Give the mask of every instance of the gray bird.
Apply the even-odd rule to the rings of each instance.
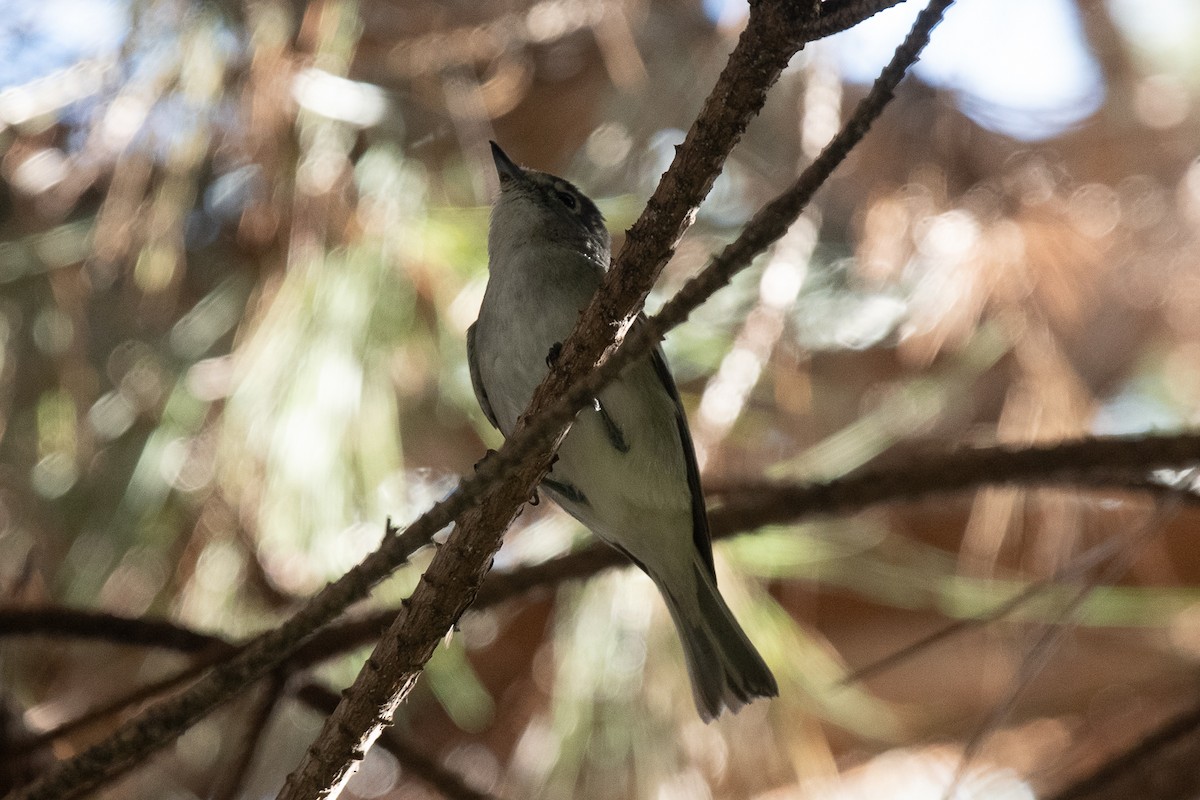
[[[660,348],[651,353],[631,364],[579,413],[557,452],[558,457],[541,486],[551,498],[605,541],[626,555],[654,581],[664,598],[681,639],[698,713],[709,722],[726,707],[734,711],[755,698],[777,696],[777,682],[717,591],[708,523],[691,436],[676,388]],[[600,284],[610,258],[610,237],[597,206],[571,183],[552,175],[521,168],[491,143],[502,190],[493,207],[488,240],[489,279],[477,322],[468,330],[467,345],[471,378],[479,404],[490,422],[508,437],[555,356]]]

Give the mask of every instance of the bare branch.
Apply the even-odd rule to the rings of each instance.
[[[953,492],[985,485],[1056,484],[1169,491],[1165,485],[1144,483],[1148,472],[1158,468],[1181,469],[1200,462],[1200,432],[1187,432],[1171,435],[1129,436],[1086,438],[1030,447],[1020,446],[965,447],[940,456],[923,455],[892,467],[864,470],[826,482],[806,484],[745,483],[708,493],[722,502],[713,513],[715,519],[728,512],[747,529],[815,514],[839,513],[891,500],[910,499],[936,492]]]
[[[408,655],[388,660],[406,677],[375,682],[377,702],[360,703],[362,738],[344,734],[356,728],[339,718],[328,751],[348,754],[330,759],[306,758],[305,766],[326,762],[335,778],[314,767],[313,786],[336,786],[349,774],[349,764],[387,722],[443,632],[471,601],[502,532],[548,465],[548,455],[532,456],[560,435],[574,411],[596,388],[577,391],[561,401],[563,387],[585,372],[610,347],[616,333],[604,320],[632,319],[692,211],[709,188],[722,162],[801,39],[797,32],[805,17],[790,4],[760,2],[752,7],[750,22],[717,87],[664,179],[667,188],[655,193],[643,216],[649,220],[641,230],[635,224],[622,256],[579,324],[584,334],[570,337],[554,371],[537,391],[529,413],[556,404],[538,428],[524,426],[497,458],[488,459],[478,473],[399,536],[388,536],[383,546],[337,582],[327,587],[286,623],[259,638],[178,697],[165,701],[99,744],[59,766],[16,795],[24,799],[70,797],[111,777],[160,747],[293,652],[312,632],[340,614],[500,477],[508,479],[462,517],[455,535],[439,554],[412,598],[416,614],[401,613],[395,628],[407,626],[410,644],[401,649],[399,639],[388,638],[379,646]],[[813,166],[830,170],[863,134],[922,45],[948,2],[933,2],[848,126]],[[718,274],[718,286],[737,268],[738,257],[753,258],[749,245],[756,239],[766,246],[782,212],[796,205],[796,214],[815,188],[806,183],[821,171],[809,168],[799,183],[803,185],[769,206],[755,237],[742,237],[704,274]],[[759,52],[783,47],[792,48],[780,62],[764,61]],[[372,657],[359,677],[371,683],[382,662]],[[704,300],[693,284],[691,295],[674,312]],[[661,314],[658,327],[645,326],[657,336],[666,328]],[[671,180],[673,172],[688,171],[684,179]],[[639,345],[647,349],[652,338],[646,334]],[[366,699],[371,691],[355,693]]]
[[[105,612],[54,606],[27,608],[0,608],[0,637],[27,636],[48,636],[86,640],[91,639],[113,643],[157,647],[187,653],[210,652],[233,652],[235,645],[219,637],[203,633],[167,620],[158,618],[129,618]]]
[[[967,448],[936,456],[927,454],[904,465],[865,471],[827,482],[808,484],[750,483],[713,489],[709,494],[715,506],[710,515],[714,538],[725,538],[768,524],[789,522],[817,514],[844,513],[882,502],[916,498],[930,494],[960,491],[991,484],[1059,484],[1161,492],[1168,487],[1146,482],[1143,476],[1155,468],[1180,468],[1200,462],[1200,432],[1167,436],[1091,438],[1033,447],[1002,446]],[[29,635],[91,638],[125,644],[164,647],[185,652],[209,652],[213,659],[226,658],[237,646],[227,640],[160,620],[119,618],[108,614],[57,607],[0,610],[0,637]],[[480,589],[473,607],[477,610],[539,587],[549,587],[626,563],[613,549],[597,544],[583,550],[509,573],[492,573]],[[397,612],[386,608],[363,618],[330,627],[295,652],[292,665],[300,669],[374,640]],[[35,738],[40,744],[194,678],[202,665],[120,700]]]
[[[378,744],[396,757],[405,770],[417,776],[451,800],[495,800],[494,795],[470,787],[461,776],[445,767],[392,728],[381,736]],[[297,698],[313,709],[327,715],[334,713],[340,699],[338,694],[319,684],[310,682],[299,689],[296,694]]]
[[[1168,487],[1146,481],[1144,475],[1155,468],[1180,468],[1200,462],[1200,432],[1167,436],[1132,436],[1083,439],[1033,447],[969,447],[939,456],[925,455],[901,466],[863,471],[827,482],[808,484],[751,483],[714,489],[709,496],[716,503],[711,515],[713,537],[724,538],[767,524],[789,522],[811,515],[848,512],[881,502],[917,498],[928,494],[960,491],[991,484],[1056,484],[1162,492]],[[102,614],[58,608],[52,609],[9,609],[0,614],[0,635],[89,636],[112,641],[172,647],[190,651],[200,646],[233,647],[217,637],[152,620],[111,619]],[[598,544],[578,552],[509,573],[492,574],[478,594],[474,607],[480,609],[530,590],[589,575],[624,562],[612,549]],[[330,628],[295,653],[296,665],[308,665],[374,640],[396,611],[389,609]]]
[[[128,709],[185,686],[215,664],[226,659],[228,654],[215,649],[212,655],[201,658],[179,671],[162,679],[138,687],[116,698],[89,709],[77,717],[13,743],[7,749],[5,755],[15,756],[36,750],[54,741],[69,736],[94,724],[101,720],[109,718]]]
[[[1005,445],[961,448],[944,454],[928,454],[899,465],[861,471],[831,481],[808,483],[748,482],[708,488],[710,527],[714,539],[728,538],[768,525],[789,523],[817,515],[849,513],[881,503],[970,490],[987,485],[1072,486],[1096,490],[1112,489],[1161,494],[1169,492],[1190,504],[1200,502],[1196,494],[1183,494],[1163,483],[1146,481],[1145,476],[1154,469],[1180,469],[1200,463],[1200,432],[1173,435],[1129,436],[1080,439],[1030,447]],[[477,610],[537,588],[550,587],[567,580],[587,577],[608,568],[628,563],[616,551],[599,542],[577,551],[536,565],[489,575],[472,606]],[[345,624],[379,628],[380,619]],[[333,636],[340,626],[327,631]]]
[[[388,536],[381,547],[343,577],[320,592],[283,625],[258,637],[234,658],[213,670],[185,693],[162,702],[116,732],[113,736],[59,765],[13,796],[28,800],[73,797],[124,770],[162,746],[286,658],[314,631],[335,618],[442,528],[479,500],[483,492],[504,479],[471,516],[474,526],[462,519],[449,548],[444,548],[442,564],[475,563],[479,568],[458,570],[466,579],[455,605],[435,602],[440,611],[427,621],[439,630],[431,637],[434,643],[468,604],[502,532],[549,465],[548,443],[560,436],[581,400],[571,409],[561,402],[540,436],[530,433],[505,445],[499,457],[489,459],[448,498],[435,505],[400,536]],[[703,112],[645,212],[647,222],[634,230],[618,265],[611,272],[642,276],[628,285],[601,290],[591,306],[608,308],[620,289],[635,292],[621,303],[627,310],[610,319],[632,318],[678,237],[717,175],[726,155],[765,99],[765,93],[803,41],[802,28],[818,5],[803,13],[795,2],[765,1],[753,5],[749,23]],[[584,326],[591,336],[572,336],[554,374],[544,383],[531,408],[542,409],[561,398],[560,382],[568,384],[588,370],[613,341],[615,330],[595,311]],[[489,521],[487,539],[466,534],[483,520]]]
[[[549,443],[561,437],[574,410],[620,372],[625,363],[649,349],[672,323],[678,322],[785,232],[823,181],[858,142],[885,105],[908,66],[915,61],[950,0],[933,0],[846,126],[793,187],[753,217],[743,234],[675,297],[659,315],[639,328],[623,348],[600,367],[592,369],[617,339],[614,321],[626,327],[635,317],[691,213],[693,197],[706,193],[727,155],[788,59],[764,64],[758,54],[765,50],[781,51],[794,43],[799,16],[791,5],[762,2],[751,6],[750,20],[717,85],[639,221],[629,232],[624,250],[564,346],[555,367],[539,387],[513,438],[511,457],[518,457],[517,440]],[[337,796],[368,749],[389,722],[447,629],[455,624],[475,596],[506,527],[549,466],[549,450],[460,517],[446,545],[442,546],[411,596],[298,767],[289,777],[280,800]],[[555,416],[564,395],[572,404],[565,420]],[[749,84],[733,79],[739,70],[748,73]]]
[[[257,637],[232,658],[220,664],[181,694],[162,701],[119,729],[108,738],[46,772],[35,781],[9,795],[24,800],[55,800],[73,797],[121,773],[166,744],[284,660],[317,629],[332,620],[354,601],[364,598],[371,587],[448,522],[454,503],[468,502],[459,494],[436,506],[401,535],[388,535],[380,548],[336,582],[327,586],[284,624]]]
[[[848,29],[887,9],[900,4],[904,0],[826,0],[821,5],[820,15],[808,29],[809,40],[814,41]]]

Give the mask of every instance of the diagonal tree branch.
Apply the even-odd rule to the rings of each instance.
[[[544,439],[555,439],[553,428],[563,429],[572,412],[568,402],[558,402],[557,414],[548,414],[540,430],[532,428],[505,447],[500,457],[489,460],[475,477],[464,481],[459,491],[435,507],[401,536],[389,536],[382,547],[338,582],[329,586],[285,624],[254,641],[233,659],[212,672],[186,693],[165,702],[117,732],[113,737],[59,766],[16,796],[29,797],[69,797],[116,774],[172,739],[227,698],[293,652],[314,630],[341,613],[346,606],[364,596],[369,589],[459,511],[473,502],[489,485],[512,470],[512,465],[530,456]],[[725,125],[712,125],[712,118],[702,115],[677,155],[676,162],[664,178],[669,190],[656,193],[646,213],[662,225],[639,238],[637,228],[630,233],[634,243],[612,274],[637,273],[636,269],[621,270],[620,264],[652,263],[657,243],[659,268],[669,255],[682,226],[700,198],[686,192],[706,193],[725,154],[765,96],[765,87],[759,92],[736,91],[746,85],[740,78],[756,78],[771,84],[787,59],[767,70],[761,60],[745,55],[754,51],[755,38],[745,33],[739,45],[744,60],[738,62],[736,51],[706,110]],[[850,136],[840,138],[845,149],[839,157],[831,147],[823,165],[830,170],[860,136],[886,101],[905,68],[919,51],[919,46],[902,48],[892,66],[886,70],[862,109],[849,126]],[[545,459],[507,481],[506,491],[495,491],[466,520],[492,520],[494,529],[503,529],[546,466]],[[762,2],[752,8],[751,23],[759,19],[759,38],[768,43],[781,43],[779,30],[794,31],[798,16],[796,10]],[[575,350],[565,350],[556,370],[543,386],[539,397],[557,397],[556,380],[560,382],[583,370],[588,360],[579,354],[587,350],[581,346]],[[706,179],[671,183],[671,174],[689,166],[688,154]],[[736,267],[736,250],[727,250],[710,273],[728,276]],[[464,551],[447,560],[486,561],[491,551],[481,554],[477,545],[468,544]],[[908,45],[926,39],[938,16],[925,16],[914,29],[922,35],[910,38]],[[478,585],[479,576],[472,576],[461,586],[441,585],[462,590],[464,608]],[[596,389],[588,385],[567,398],[577,406]],[[756,231],[765,248],[773,224],[769,214],[766,226]],[[727,137],[724,153],[707,150],[715,140],[719,147],[721,137]],[[592,307],[603,307],[612,290],[603,290]],[[687,303],[674,305],[675,312],[687,317]],[[631,306],[639,307],[646,290],[639,290]],[[422,585],[439,595],[433,580],[422,581]],[[784,201],[784,208],[797,202],[794,194]],[[599,336],[592,350],[604,352]],[[652,337],[643,335],[641,345],[646,348]],[[730,118],[729,109],[742,115],[742,119]],[[662,193],[668,195],[668,202],[656,202]],[[692,303],[704,300],[694,290]],[[647,290],[658,266],[644,283]],[[950,3],[938,3],[937,15]],[[806,190],[809,197],[821,179]],[[811,179],[819,170],[809,170],[805,175]],[[534,408],[547,404],[535,398]],[[451,623],[462,611],[458,608],[450,619]],[[618,365],[614,364],[608,375],[616,374]],[[638,258],[640,240],[641,252],[651,254]],[[440,625],[437,613],[431,621]],[[389,718],[386,712],[373,718]],[[527,489],[513,491],[522,483]],[[587,329],[586,316],[580,327]],[[423,664],[423,658],[411,666]],[[779,211],[774,203],[769,209]]]
[[[76,796],[138,763],[293,653],[312,633],[338,616],[455,517],[482,500],[482,505],[459,521],[459,533],[474,530],[487,520],[488,536],[458,535],[452,537],[443,561],[477,563],[480,568],[458,570],[462,578],[432,577],[461,601],[427,619],[430,628],[440,627],[434,642],[469,602],[501,534],[548,466],[550,444],[560,436],[585,398],[577,396],[572,407],[560,389],[587,371],[610,346],[617,332],[602,317],[622,287],[617,285],[599,292],[583,336],[572,336],[555,370],[537,395],[531,410],[557,406],[540,428],[515,436],[495,457],[486,459],[476,474],[463,480],[455,493],[434,506],[401,535],[388,535],[381,547],[335,583],[330,584],[280,627],[263,634],[181,694],[159,703],[103,741],[52,769],[38,779],[10,796],[24,800],[57,800]],[[612,272],[642,276],[631,285],[643,287],[622,304],[628,311],[612,315],[611,319],[632,319],[682,230],[717,175],[726,155],[765,99],[765,93],[802,42],[805,25],[811,21],[818,3],[801,6],[787,0],[761,0],[752,5],[749,23],[708,102],[663,180],[667,187],[656,192],[644,214],[652,220],[639,228]],[[428,581],[421,581],[413,608],[446,607]],[[372,718],[391,719],[387,707]]]
[[[313,632],[339,615],[350,604],[365,597],[372,586],[390,572],[393,565],[424,544],[435,531],[447,524],[454,497],[440,504],[402,534],[389,534],[380,548],[335,583],[326,587],[284,624],[256,638],[232,658],[220,664],[184,692],[160,702],[116,731],[112,736],[48,770],[34,782],[11,793],[12,798],[51,800],[74,797],[120,774],[166,744],[287,658]]]
[[[848,29],[883,11],[900,4],[904,0],[823,0],[820,13],[809,29],[810,41],[814,41]]]
[[[135,706],[149,701],[187,685],[212,666],[227,660],[226,646],[231,652],[234,648],[229,643],[216,639],[213,655],[205,656],[179,671],[162,679],[138,687],[118,697],[88,709],[78,716],[48,729],[16,740],[6,748],[5,756],[17,756],[37,750],[54,741],[76,733],[101,720],[107,719]]]
[[[664,214],[663,198],[690,191],[705,193],[749,118],[728,120],[724,110],[748,93],[760,103],[782,67],[754,65],[751,77],[756,79],[749,91],[726,80],[743,51],[758,52],[748,43],[761,38],[763,46],[785,47],[792,37],[778,30],[791,31],[798,19],[788,5],[761,2],[751,6],[750,21],[717,86],[641,218],[630,231],[622,255],[564,345],[556,367],[538,389],[513,439],[533,438],[540,425],[553,442],[562,436],[569,419],[558,420],[553,413],[538,414],[564,395],[571,401],[571,414],[633,358],[647,351],[672,324],[677,324],[785,232],[821,184],[861,138],[892,96],[898,82],[919,54],[951,0],[932,0],[871,90],[839,134],[790,189],[757,214],[738,238],[654,318],[636,329],[630,341],[602,365],[589,371],[618,339],[613,320],[626,329],[635,318],[652,283],[688,219]],[[289,777],[279,800],[338,796],[366,752],[390,721],[443,635],[473,601],[505,529],[550,464],[548,453],[530,464],[458,519],[455,531],[438,552],[424,576],[297,768]],[[709,152],[727,141],[724,151]]]
[[[448,769],[408,739],[402,736],[393,728],[380,737],[379,745],[394,755],[405,769],[439,791],[442,795],[450,800],[497,800],[493,795],[470,786],[460,775]],[[319,684],[311,682],[297,690],[297,698],[313,709],[328,715],[334,712],[340,699],[338,694]]]

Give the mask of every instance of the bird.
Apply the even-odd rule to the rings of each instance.
[[[646,573],[661,593],[681,641],[697,713],[707,723],[727,709],[734,712],[755,699],[778,696],[777,681],[718,591],[709,527],[694,447],[679,394],[661,348],[657,348],[632,362],[577,414],[540,486],[557,504]],[[566,179],[517,165],[494,141],[490,143],[501,189],[492,207],[488,236],[488,280],[477,320],[467,332],[468,366],[477,400],[488,421],[507,438],[560,351],[561,345],[600,285],[610,260],[610,237],[603,217],[593,201]]]

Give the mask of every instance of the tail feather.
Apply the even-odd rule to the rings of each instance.
[[[659,585],[680,636],[697,709],[701,717],[707,722],[712,721],[726,708],[734,712],[757,697],[773,697],[779,694],[775,678],[736,620],[718,591],[712,577],[697,564],[694,570],[695,597],[679,596],[678,588]]]

